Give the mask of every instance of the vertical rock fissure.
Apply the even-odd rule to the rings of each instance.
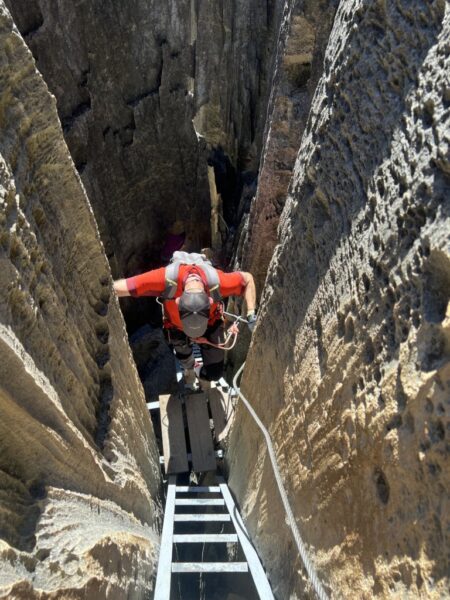
[[[144,0],[107,6],[102,0],[0,0],[0,40],[3,58],[0,71],[0,261],[0,376],[0,483],[5,492],[0,504],[0,589],[30,597],[80,589],[86,597],[143,597],[152,585],[156,560],[159,483],[158,450],[145,404],[173,386],[174,358],[161,333],[161,308],[150,298],[121,300],[134,362],[116,298],[112,295],[111,277],[125,277],[161,266],[168,233],[184,234],[192,251],[211,245],[218,266],[248,270],[255,276],[260,307],[242,387],[270,430],[295,516],[323,580],[345,597],[403,595],[440,597],[448,587],[444,557],[445,504],[442,492],[449,486],[447,463],[450,266],[448,242],[449,214],[449,7],[445,1],[292,0],[263,2]],[[309,587],[291,541],[258,433],[239,410],[228,446],[230,482],[278,598],[304,597]],[[242,362],[250,337],[247,331],[229,364]]]

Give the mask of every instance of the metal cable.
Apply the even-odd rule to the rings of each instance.
[[[288,500],[276,459],[276,457],[269,433],[259,418],[254,410],[237,385],[237,381],[245,365],[245,361],[236,374],[233,380],[233,386],[264,435],[268,450],[276,481],[294,538],[300,555],[315,592],[320,600],[328,600],[328,596],[318,577],[315,569],[309,557],[304,543],[301,537],[292,511]]]

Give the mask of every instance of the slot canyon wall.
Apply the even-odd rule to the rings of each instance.
[[[28,600],[35,598],[141,598],[152,589],[159,548],[159,523],[161,515],[159,456],[138,375],[132,361],[122,315],[112,291],[110,270],[90,205],[63,138],[55,102],[2,1],[0,4],[0,486],[0,597]]]
[[[165,233],[175,219],[182,219],[196,249],[210,243],[210,194],[206,161],[216,151],[223,157],[217,168],[257,169],[271,78],[271,63],[284,3],[274,1],[237,3],[202,0],[170,0],[166,2],[142,0],[126,3],[115,0],[63,0],[56,3],[49,0],[7,0],[12,16],[32,52],[50,90],[55,96],[67,143],[91,201],[109,261],[116,276],[130,275],[157,265]]]
[[[151,591],[155,573],[160,512],[158,453],[116,300],[111,295],[110,267],[117,277],[144,269],[158,262],[164,232],[175,217],[184,219],[196,244],[210,241],[210,192],[207,176],[208,158],[230,164],[234,172],[257,169],[273,60],[273,49],[284,7],[281,3],[250,3],[235,11],[230,3],[187,2],[151,3],[57,2],[18,0],[1,3],[1,115],[2,196],[1,391],[2,421],[1,426],[0,597],[142,597]],[[83,185],[95,212],[96,225]]]
[[[0,597],[137,597],[152,589],[157,558],[160,509],[158,453],[117,301],[111,294],[111,276],[125,276],[157,265],[166,227],[182,218],[195,245],[210,243],[210,194],[207,163],[214,166],[218,191],[228,200],[223,212],[232,230],[242,216],[235,263],[256,275],[261,311],[243,379],[243,389],[271,431],[297,521],[325,584],[344,597],[442,597],[446,592],[445,532],[448,524],[449,311],[450,268],[449,247],[449,5],[443,0],[297,0],[258,2],[71,0],[0,0],[0,280],[0,407]],[[284,517],[260,434],[240,408],[227,450],[231,482],[278,599],[308,597],[310,593]],[[155,393],[153,366],[146,384]],[[241,186],[245,189],[239,207],[235,195]]]
[[[285,4],[285,17],[280,32],[263,142],[262,155],[255,197],[249,206],[249,211],[240,224],[240,231],[237,239],[236,260],[241,268],[252,273],[255,279],[258,295],[262,292],[269,264],[278,240],[277,231],[279,219],[283,210],[301,138],[308,118],[311,101],[323,68],[324,55],[338,2],[320,2],[316,0],[292,0]]]
[[[245,367],[242,389],[270,431],[295,516],[323,583],[339,598],[443,598],[448,594],[449,465],[450,357],[449,141],[450,111],[450,6],[444,1],[397,0],[390,2],[341,0],[328,41],[321,76],[315,89],[301,143],[302,120],[284,119],[300,131],[297,146],[292,131],[276,129],[277,120],[267,129],[261,173],[267,168],[270,175],[260,180],[249,229],[241,239],[238,256],[241,265],[254,265],[261,284],[265,264],[271,259],[260,303],[259,319]],[[299,598],[310,593],[280,501],[261,434],[242,406],[230,438],[229,454],[230,484],[237,496],[278,598]],[[267,251],[264,232],[276,230],[278,186],[285,187],[289,172],[275,178],[279,154],[297,156],[276,238]],[[283,99],[286,88],[279,87],[279,106],[293,104],[296,98]],[[288,43],[282,51],[287,65],[290,49]]]

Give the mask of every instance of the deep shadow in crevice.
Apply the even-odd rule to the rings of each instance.
[[[110,296],[109,298],[110,291],[106,287],[105,282],[101,281],[101,291],[98,297],[93,303],[93,307],[95,314],[95,338],[97,342],[91,351],[92,357],[98,369],[99,390],[97,396],[97,400],[95,413],[96,417],[96,426],[94,434],[94,441],[99,450],[103,451],[111,420],[110,415],[110,410],[111,404],[114,398],[114,388],[110,365],[109,328],[108,321],[104,318],[108,315]]]
[[[252,182],[256,180],[257,174],[252,171],[240,171],[234,167],[230,159],[220,146],[212,150],[208,159],[208,164],[214,168],[215,181],[218,194],[221,196],[222,202],[223,217],[228,227],[234,229],[239,225],[242,215],[239,210],[241,198],[244,186],[249,186]],[[248,212],[249,207],[243,212]]]
[[[388,483],[385,475],[380,468],[376,468],[373,473],[373,477],[376,489],[377,495],[382,504],[386,505],[388,503],[390,494],[390,487]]]
[[[71,130],[75,123],[77,119],[89,112],[91,109],[91,100],[89,97],[86,101],[82,102],[75,107],[72,111],[70,115],[67,115],[61,118],[62,125],[64,133],[67,134]]]
[[[37,0],[27,0],[27,6],[26,10],[20,10],[20,7],[16,6],[15,0],[5,0],[5,4],[11,13],[15,23],[23,37],[24,37],[28,43],[32,37],[37,33],[44,23],[44,18],[38,2]]]
[[[0,539],[4,540],[13,547],[23,552],[32,552],[36,544],[35,534],[38,521],[41,514],[39,503],[46,495],[46,490],[42,481],[35,480],[28,484],[17,475],[3,465],[0,469],[0,487],[3,492],[2,510],[0,520]]]
[[[96,413],[97,427],[95,434],[95,443],[100,450],[103,450],[109,427],[111,421],[110,414],[110,406],[114,396],[114,389],[110,375],[105,375],[100,383],[100,389],[98,399],[98,405]]]
[[[438,324],[444,320],[446,314],[447,306],[450,300],[450,261],[443,251],[434,250],[431,253],[424,266],[423,305],[424,318],[430,323]]]

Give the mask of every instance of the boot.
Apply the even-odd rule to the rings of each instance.
[[[193,368],[189,369],[185,369],[183,375],[185,388],[187,388],[193,390],[194,388],[195,383],[196,379],[196,375]]]
[[[201,390],[205,392],[208,392],[211,388],[211,381],[205,379],[199,378],[199,382]]]

